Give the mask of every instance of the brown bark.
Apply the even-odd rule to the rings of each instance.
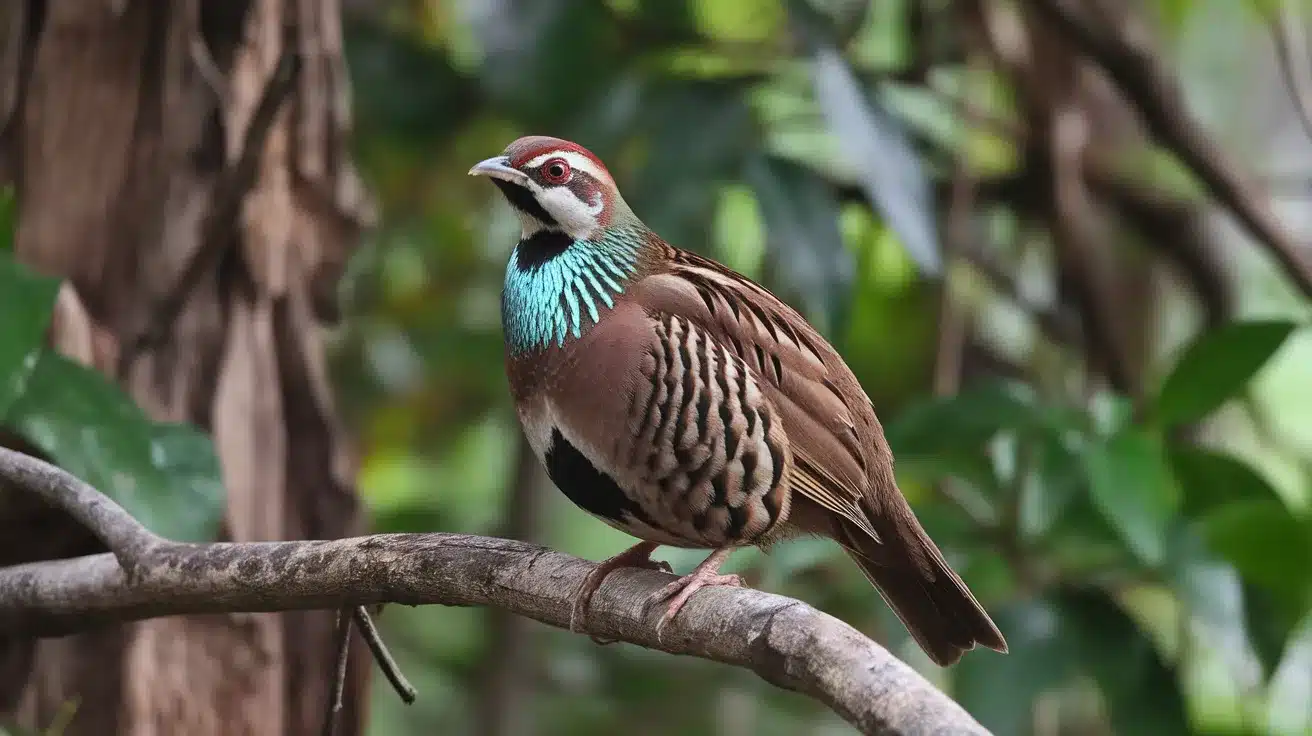
[[[12,180],[19,200],[16,255],[36,270],[70,279],[52,339],[60,349],[117,378],[155,418],[191,422],[213,432],[228,494],[225,535],[235,541],[339,537],[363,530],[352,483],[356,462],[335,413],[319,336],[331,313],[332,286],[370,211],[346,154],[349,113],[337,0],[126,0],[73,3],[11,0],[0,13],[0,174]],[[16,718],[28,726],[44,726],[73,697],[80,702],[68,734],[315,734],[325,713],[332,662],[333,612],[171,617],[38,644],[29,668],[20,647],[8,660],[0,643],[0,720],[17,696]],[[340,734],[361,732],[366,667],[355,666]],[[86,541],[86,534],[64,518],[42,536]],[[297,60],[285,97],[269,80]],[[258,119],[262,99],[274,103],[271,121]],[[0,527],[21,534],[8,517],[0,504]],[[79,553],[54,544],[48,556]]]
[[[1024,187],[1017,201],[1021,212],[1041,223],[1050,233],[1061,301],[1076,308],[1090,373],[1104,377],[1112,389],[1136,399],[1143,398],[1151,354],[1153,320],[1148,317],[1158,306],[1160,271],[1142,248],[1121,246],[1127,232],[1150,238],[1160,234],[1160,208],[1150,210],[1121,177],[1108,175],[1108,162],[1127,159],[1146,150],[1147,138],[1131,107],[1110,87],[1105,71],[1060,37],[1046,16],[1032,9],[1033,2],[1019,5],[980,0],[962,5],[965,23],[990,51],[995,63],[1015,84],[1023,123]],[[1176,214],[1174,240],[1193,230],[1182,226],[1199,214],[1195,206],[1181,204]],[[1206,277],[1204,259],[1191,257],[1199,249],[1183,247],[1172,249],[1197,268],[1191,276]],[[1122,16],[1136,12],[1128,2],[1102,2],[1102,11]],[[1216,290],[1210,281],[1198,285],[1198,291],[1210,299]],[[1142,244],[1171,254],[1167,247],[1151,240]]]
[[[597,565],[521,541],[456,534],[391,534],[330,541],[182,544],[155,535],[101,492],[54,466],[18,452],[0,449],[0,482],[76,514],[114,553],[32,563],[0,569],[0,631],[52,635],[91,630],[98,624],[186,613],[306,610],[325,606],[360,607],[379,602],[492,606],[557,627],[570,627],[575,592]],[[774,685],[812,696],[867,734],[985,734],[969,714],[904,663],[851,627],[799,601],[743,588],[717,587],[692,599],[660,634],[657,625],[661,609],[641,604],[675,576],[631,567],[607,576],[592,602],[581,633],[747,668]],[[355,619],[369,629],[365,615]]]

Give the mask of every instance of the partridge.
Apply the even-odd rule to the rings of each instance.
[[[502,154],[476,164],[468,173],[491,178],[519,216],[523,233],[506,266],[502,302],[508,379],[523,430],[553,482],[575,505],[642,542],[596,566],[575,597],[571,626],[576,626],[605,576],[619,567],[662,567],[649,556],[659,546],[714,550],[703,562],[652,597],[669,601],[657,628],[659,634],[693,594],[704,586],[741,585],[740,578],[717,571],[734,549],[809,534],[832,538],[848,553],[933,661],[947,667],[977,644],[1005,653],[1005,638],[923,529],[896,484],[891,453],[871,402],[840,355],[803,317],[766,289],[723,265],[666,243],[633,214],[601,160],[577,143],[531,135],[512,142]]]

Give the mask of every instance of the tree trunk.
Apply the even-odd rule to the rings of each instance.
[[[333,317],[334,287],[349,252],[372,213],[347,156],[349,105],[337,0],[4,0],[0,15],[0,177],[13,182],[19,203],[16,254],[27,266],[68,279],[52,339],[60,349],[116,378],[157,419],[191,422],[213,433],[229,498],[223,533],[232,540],[331,538],[364,531],[353,485],[356,462],[336,416],[320,336]],[[0,656],[0,721],[9,695],[19,723],[43,727],[72,699],[77,713],[66,734],[318,734],[326,710],[333,655],[333,612],[170,618],[35,644],[35,657]],[[355,651],[340,734],[362,731],[369,654]],[[63,523],[56,534],[84,540],[77,529]]]

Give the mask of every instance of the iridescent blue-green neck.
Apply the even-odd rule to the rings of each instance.
[[[560,233],[543,231],[521,241],[512,253],[506,267],[502,299],[502,320],[506,340],[512,356],[554,346],[563,347],[569,339],[578,339],[609,310],[637,272],[640,253],[646,242],[647,231],[640,227],[618,226],[606,230],[595,240],[574,240]]]

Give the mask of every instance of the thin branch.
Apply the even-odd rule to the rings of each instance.
[[[352,608],[348,607],[338,610],[335,637],[335,664],[327,714],[324,721],[323,733],[327,736],[333,736],[337,732],[338,716],[343,707],[343,703],[350,648],[350,635],[352,628]]]
[[[1188,112],[1180,86],[1152,50],[1145,29],[1139,24],[1125,28],[1113,28],[1089,21],[1067,0],[1029,0],[1028,4],[1102,68],[1138,112],[1150,131],[1202,180],[1214,197],[1230,210],[1255,238],[1267,248],[1303,294],[1312,298],[1312,264],[1301,250],[1301,245],[1277,220],[1271,210],[1245,180],[1239,169]]]
[[[356,605],[353,610],[355,623],[384,675],[404,703],[413,704],[417,697],[417,691],[404,675],[385,644],[373,621],[372,617],[364,605]]]
[[[131,581],[110,554],[24,564],[0,570],[0,632],[17,637],[60,636],[107,624],[164,616],[343,608],[384,602],[494,606],[561,628],[568,628],[573,594],[594,564],[537,546],[508,540],[456,534],[404,534],[321,541],[194,544],[164,543],[147,550],[139,559],[137,577]],[[655,625],[662,611],[644,606],[647,596],[672,579],[668,573],[631,568],[611,574],[594,597],[584,633],[677,654],[690,655],[750,669],[774,685],[812,695],[867,734],[987,734],[963,709],[905,664],[848,625],[799,601],[748,589],[718,588],[699,592],[657,639]],[[0,480],[27,489],[30,475],[0,464]]]
[[[150,551],[169,542],[148,530],[119,505],[94,488],[62,470],[10,449],[0,447],[0,478],[16,487],[34,494],[53,506],[64,511],[94,534],[114,555],[124,570],[131,572],[137,569]]]
[[[284,39],[282,53],[264,88],[245,131],[239,154],[217,177],[209,208],[199,227],[198,245],[171,288],[148,309],[140,329],[125,340],[117,365],[118,376],[125,376],[141,354],[164,340],[192,292],[229,249],[235,225],[241,213],[242,204],[256,181],[259,164],[278,113],[293,89],[302,65],[294,39]]]

